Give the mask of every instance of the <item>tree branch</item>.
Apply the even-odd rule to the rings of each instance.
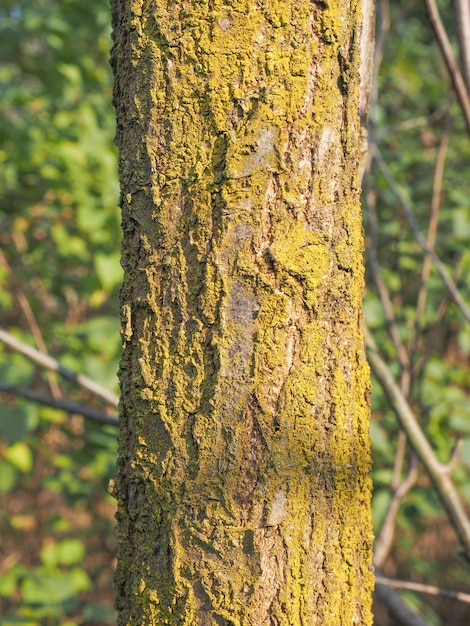
[[[20,341],[4,330],[0,328],[0,340],[14,350],[21,353],[34,362],[44,368],[55,371],[66,379],[81,386],[104,400],[112,406],[116,408],[119,400],[116,395],[89,378],[81,374],[79,374],[63,366],[55,359],[47,354],[43,353]]]
[[[452,120],[449,107],[445,121],[445,126],[440,141],[434,171],[432,194],[430,205],[430,216],[426,241],[429,248],[433,250],[437,234],[438,223],[440,210],[445,168],[445,163],[449,141]],[[424,259],[423,265],[421,273],[420,288],[418,293],[415,325],[415,334],[414,347],[416,351],[417,345],[416,336],[420,325],[424,315],[427,295],[427,281],[431,272],[432,258],[427,254]]]
[[[468,0],[456,0],[455,5],[457,26],[458,32],[462,71],[467,89],[468,91],[470,88],[470,5]]]
[[[411,209],[395,181],[378,148],[374,145],[373,150],[373,155],[377,163],[388,183],[391,189],[399,201],[403,209],[406,218],[410,226],[414,236],[425,252],[432,260],[437,270],[455,303],[459,308],[467,322],[470,322],[470,309],[464,301],[458,289],[435,252],[431,249],[420,231]]]
[[[376,537],[373,562],[375,567],[382,568],[390,552],[393,542],[396,522],[398,515],[401,501],[416,482],[418,477],[418,463],[416,455],[413,454],[409,471],[404,481],[394,490],[392,486],[392,497],[383,522],[381,527]],[[405,433],[402,429],[400,433]]]
[[[435,0],[425,0],[429,18],[433,28],[453,85],[464,117],[469,134],[470,132],[470,100],[465,83],[457,63],[454,58],[449,40],[440,16]]]
[[[367,346],[369,350],[369,361],[375,375],[389,398],[391,405],[407,435],[409,440],[434,483],[437,493],[446,510],[464,548],[467,558],[470,558],[470,522],[457,492],[449,474],[448,468],[439,462],[426,436],[420,426],[406,399],[395,381],[388,367],[379,354],[374,341],[366,327],[364,331]]]
[[[41,330],[28,299],[20,283],[17,279],[15,273],[8,262],[6,257],[0,249],[0,261],[3,265],[8,275],[12,285],[14,293],[30,329],[31,333],[35,340],[37,346],[43,353],[47,353],[47,349],[43,338]],[[52,395],[56,398],[60,398],[62,394],[53,373],[49,370],[46,375]]]
[[[390,613],[398,622],[404,626],[429,626],[429,624],[418,614],[407,605],[397,592],[383,584],[377,582],[375,589],[375,594],[377,598],[382,604],[386,606]]]
[[[13,385],[6,383],[0,382],[0,392],[7,393],[16,396],[22,397],[42,405],[62,410],[68,413],[81,415],[86,418],[105,424],[116,426],[119,424],[118,419],[101,411],[75,403],[75,402],[62,398],[56,399],[51,396],[26,388]]]
[[[384,585],[390,588],[409,590],[430,595],[436,595],[451,598],[466,603],[470,603],[470,594],[466,593],[442,588],[435,586],[407,581],[392,579],[380,575],[376,575],[376,583],[379,584]]]
[[[382,277],[378,256],[378,222],[376,208],[376,191],[366,180],[363,185],[368,221],[368,233],[370,237],[370,244],[368,247],[368,262],[372,276],[378,292],[387,321],[388,330],[391,338],[395,346],[399,362],[404,371],[409,367],[409,356],[399,334],[391,296],[385,282]]]

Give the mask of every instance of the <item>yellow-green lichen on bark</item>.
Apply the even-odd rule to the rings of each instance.
[[[113,0],[115,92],[122,193],[124,283],[121,296],[123,354],[120,373],[122,391],[120,449],[117,479],[119,555],[116,582],[119,624],[237,625],[246,626],[319,624],[326,626],[369,624],[371,592],[367,406],[368,374],[363,355],[360,308],[363,279],[359,182],[360,122],[358,115],[360,10],[355,2],[310,3],[304,0],[196,1]]]

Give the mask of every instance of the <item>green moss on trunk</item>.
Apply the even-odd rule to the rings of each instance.
[[[119,624],[139,625],[370,625],[371,551],[368,416],[369,373],[364,359],[360,309],[363,284],[361,217],[359,203],[360,120],[358,115],[360,10],[355,2],[312,3],[304,1],[162,2],[113,0],[115,94],[122,193],[124,285],[122,291],[121,436],[117,479],[119,554],[116,582]]]

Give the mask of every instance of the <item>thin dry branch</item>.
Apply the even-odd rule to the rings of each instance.
[[[380,0],[377,4],[376,11],[377,15],[377,19],[374,55],[374,61],[373,65],[371,86],[369,119],[374,120],[376,107],[378,99],[378,75],[383,56],[384,44],[391,25],[389,0]]]
[[[381,270],[378,255],[378,222],[376,210],[376,192],[368,183],[367,178],[364,186],[368,220],[368,233],[370,237],[370,244],[368,248],[368,264],[382,304],[387,321],[387,327],[395,348],[401,368],[401,390],[407,398],[411,388],[411,364],[408,351],[401,339],[395,315],[392,299],[388,289],[381,275]],[[374,564],[378,567],[382,567],[392,547],[396,522],[399,511],[400,501],[416,480],[417,472],[417,464],[413,462],[409,475],[401,485],[401,479],[406,449],[406,434],[401,430],[399,434],[394,466],[393,480],[391,485],[392,497],[374,545]]]
[[[470,88],[470,3],[466,0],[456,0],[455,4],[456,14],[456,20],[459,40],[460,54],[462,70],[467,89],[468,91]]]
[[[394,344],[401,367],[405,370],[409,364],[408,354],[401,339],[397,325],[391,296],[387,287],[381,275],[380,266],[378,258],[378,222],[376,210],[376,192],[366,181],[364,186],[368,220],[368,233],[370,237],[370,244],[368,247],[368,262],[372,276],[378,292],[387,321],[388,330],[391,338]]]
[[[460,310],[466,321],[470,323],[470,309],[463,299],[458,289],[442,263],[434,251],[428,245],[424,237],[420,231],[410,206],[396,183],[377,146],[373,146],[373,156],[387,181],[391,189],[399,201],[403,209],[406,218],[411,228],[413,235],[427,255],[431,258],[441,278],[448,290],[453,300]]]
[[[430,249],[434,249],[439,217],[444,176],[445,163],[450,136],[450,131],[452,119],[449,110],[447,114],[444,130],[439,145],[434,172],[432,194],[430,206],[430,216],[426,241]],[[421,275],[421,283],[417,300],[417,309],[415,327],[416,333],[424,315],[427,293],[427,282],[430,273],[432,261],[429,255],[425,255]],[[417,343],[415,340],[415,348]]]
[[[464,117],[468,132],[470,133],[470,100],[465,82],[453,54],[451,46],[444,26],[440,17],[437,5],[435,0],[425,0],[429,18],[434,31],[453,85]]]
[[[446,293],[440,304],[435,319],[427,332],[426,340],[423,347],[421,356],[415,361],[413,369],[413,374],[415,377],[419,377],[429,358],[435,343],[435,339],[438,334],[438,331],[447,312],[451,299],[449,294]],[[460,272],[462,268],[463,258],[462,254],[456,263],[456,264],[453,274],[453,279],[455,283],[458,280]]]
[[[94,381],[63,366],[55,359],[47,354],[41,352],[22,342],[4,330],[0,329],[0,341],[14,350],[22,354],[43,368],[55,371],[66,379],[86,389],[101,398],[114,407],[118,406],[118,397],[114,394]]]
[[[24,292],[22,287],[16,278],[13,270],[9,264],[7,258],[0,249],[0,261],[8,274],[10,280],[17,300],[22,310],[32,335],[38,347],[43,353],[47,353],[46,345],[43,338],[41,329],[37,321],[28,299]],[[51,392],[54,398],[60,398],[62,394],[53,373],[48,371],[46,375]]]
[[[380,575],[376,575],[376,583],[379,584],[384,585],[390,588],[408,590],[430,595],[434,595],[451,598],[466,603],[470,603],[470,594],[466,593],[442,588],[435,586],[407,581],[392,579]]]
[[[377,143],[387,136],[395,136],[400,132],[426,127],[430,125],[434,125],[446,115],[448,110],[448,105],[446,104],[428,115],[419,116],[407,119],[401,122],[386,126],[381,130],[375,128],[375,140]]]
[[[408,437],[411,444],[427,471],[434,484],[437,493],[448,514],[450,520],[455,529],[467,556],[470,560],[470,522],[460,498],[451,479],[448,466],[439,462],[425,434],[421,428],[415,416],[402,392],[396,383],[388,367],[379,354],[374,341],[369,331],[364,329],[366,341],[369,352],[369,361],[375,375],[388,397],[391,405]]]
[[[101,411],[86,406],[80,405],[72,401],[62,398],[56,399],[51,396],[26,388],[0,382],[0,392],[1,392],[24,398],[42,405],[59,409],[71,414],[77,414],[89,419],[105,424],[116,426],[119,424],[118,419]]]
[[[383,522],[377,535],[374,547],[374,555],[373,562],[375,567],[382,568],[390,552],[393,542],[398,514],[401,501],[416,482],[418,475],[418,465],[416,455],[412,455],[408,473],[404,481],[393,492],[392,497]]]
[[[401,339],[396,320],[392,299],[382,276],[378,256],[378,222],[376,210],[376,192],[368,183],[366,178],[364,188],[368,219],[368,233],[370,237],[370,244],[368,248],[368,264],[386,316],[388,330],[395,347],[397,356],[402,369],[401,382],[402,390],[407,397],[411,383],[410,361],[407,349]],[[404,484],[410,486],[404,491],[400,484],[406,449],[406,434],[400,430],[394,464],[394,477],[391,487],[393,494],[382,524],[375,541],[374,550],[374,565],[381,568],[385,562],[393,544],[395,526],[401,499],[412,485],[407,478]]]
[[[429,624],[418,614],[405,603],[397,592],[383,584],[377,582],[375,589],[375,594],[378,600],[387,607],[390,613],[398,622],[404,626],[429,626]]]

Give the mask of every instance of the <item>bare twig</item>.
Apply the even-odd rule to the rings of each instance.
[[[407,398],[411,388],[411,366],[408,351],[401,339],[395,316],[393,302],[387,287],[381,275],[378,253],[378,222],[376,210],[376,191],[365,180],[365,195],[368,218],[368,233],[370,237],[370,244],[368,248],[368,261],[372,276],[378,292],[387,321],[389,333],[394,344],[401,368],[401,390]],[[374,549],[374,565],[381,568],[385,562],[393,544],[394,533],[401,500],[414,483],[417,476],[417,463],[413,462],[414,452],[410,458],[410,473],[402,484],[401,477],[406,451],[406,435],[402,429],[398,436],[398,442],[395,456],[393,477],[391,488],[393,494],[376,539]]]
[[[383,50],[386,37],[390,29],[391,22],[390,17],[389,0],[380,0],[377,4],[377,18],[376,37],[374,55],[374,60],[371,85],[370,106],[370,119],[374,122],[376,106],[378,100],[378,96],[377,92],[378,88],[378,75],[383,56]]]
[[[418,464],[416,455],[412,455],[411,458],[409,471],[404,481],[393,492],[392,498],[388,508],[383,522],[379,532],[378,532],[374,546],[374,555],[373,562],[375,567],[382,568],[392,547],[397,517],[401,501],[415,483],[418,477]],[[400,434],[404,433],[401,430]]]
[[[434,245],[436,237],[439,215],[446,157],[449,140],[451,123],[452,119],[448,110],[444,131],[442,135],[438,150],[434,172],[432,196],[430,206],[430,217],[426,241],[430,249],[434,249]],[[427,287],[426,283],[429,277],[432,261],[429,255],[425,255],[421,275],[421,283],[417,300],[417,307],[415,328],[417,329],[421,322],[425,308],[427,292]]]
[[[467,89],[468,91],[470,88],[470,5],[468,0],[456,0],[455,4],[456,12],[456,18],[459,40],[460,54],[462,69],[462,73],[464,77]]]
[[[399,333],[397,326],[391,297],[387,287],[381,275],[377,251],[378,247],[378,221],[375,207],[376,201],[375,191],[366,181],[364,185],[368,219],[368,233],[370,237],[370,244],[368,247],[368,260],[373,279],[377,289],[387,321],[389,332],[396,349],[398,358],[401,366],[404,370],[409,362],[408,355]]]
[[[0,382],[0,392],[7,393],[15,396],[22,397],[42,405],[62,410],[68,413],[81,415],[86,418],[105,424],[116,426],[118,425],[118,419],[101,411],[81,405],[63,398],[57,400],[51,396],[37,392],[33,390]]]
[[[446,469],[449,474],[451,474],[459,464],[461,461],[461,456],[465,442],[463,438],[460,435],[456,440],[453,447],[449,461],[446,466]]]
[[[391,484],[392,490],[397,491],[402,483],[402,473],[405,459],[405,455],[407,446],[407,442],[406,433],[401,429],[398,435],[397,447],[395,457],[395,461],[393,470],[393,474]]]
[[[466,603],[470,603],[470,594],[466,593],[442,588],[435,586],[407,581],[392,579],[380,575],[376,575],[376,583],[395,589],[401,589],[413,591],[430,595],[434,595],[451,598]]]
[[[451,299],[449,294],[446,294],[439,306],[435,319],[427,332],[427,339],[422,349],[422,353],[419,359],[414,364],[413,372],[415,377],[419,377],[428,360],[434,345],[434,340],[445,316],[447,312]],[[463,256],[462,254],[456,263],[453,275],[454,283],[458,280],[461,269],[462,269]]]
[[[376,145],[374,148],[374,157],[392,190],[402,206],[405,216],[410,226],[414,236],[422,248],[430,257],[449,292],[453,300],[460,310],[466,321],[470,323],[470,309],[464,301],[458,289],[440,260],[432,249],[428,245],[420,230],[409,205],[395,181],[391,173],[381,155]]]
[[[444,105],[433,112],[430,115],[413,117],[398,123],[385,126],[380,130],[376,128],[375,135],[375,140],[378,142],[390,135],[395,136],[400,132],[402,132],[428,126],[433,125],[445,116],[448,110],[448,105]]]
[[[446,65],[460,105],[466,124],[468,132],[470,133],[470,100],[465,83],[457,63],[454,58],[449,40],[440,16],[435,0],[425,0],[426,5],[430,21],[433,28]]]
[[[376,598],[386,606],[390,613],[398,622],[404,626],[429,626],[429,624],[418,614],[405,603],[397,592],[383,584],[377,582],[375,589]]]
[[[15,274],[3,252],[0,249],[0,261],[6,269],[13,286],[16,297],[33,336],[38,347],[42,352],[47,353],[47,349],[45,344],[39,324],[37,322],[30,304],[21,286],[15,276]],[[61,392],[53,373],[49,371],[46,376],[52,395],[57,398],[61,397]]]
[[[381,274],[378,256],[378,222],[376,210],[376,192],[368,183],[366,178],[364,188],[368,219],[368,233],[370,237],[370,244],[368,248],[368,264],[384,310],[387,321],[388,330],[395,347],[399,362],[402,368],[401,383],[402,390],[407,397],[411,384],[410,363],[407,349],[401,339],[396,320],[391,296]],[[393,494],[380,529],[377,535],[374,547],[374,565],[381,568],[386,560],[392,546],[396,521],[398,515],[401,498],[405,495],[407,490],[400,489],[400,483],[406,448],[406,436],[402,429],[398,436],[398,442],[395,457],[393,478],[391,488]],[[404,484],[408,485],[408,478]]]
[[[470,557],[470,522],[446,467],[438,461],[428,440],[421,428],[406,399],[394,379],[388,367],[379,354],[374,341],[368,330],[364,329],[366,342],[369,351],[369,361],[376,377],[389,398],[391,405],[417,454],[426,469],[434,484],[438,495],[448,514],[449,518],[457,533],[467,556]]]
[[[114,407],[118,407],[118,397],[114,394],[86,376],[77,373],[63,366],[54,358],[27,345],[14,337],[9,333],[0,328],[0,340],[14,350],[21,353],[37,364],[44,368],[55,371],[66,379],[81,386],[107,402]]]

